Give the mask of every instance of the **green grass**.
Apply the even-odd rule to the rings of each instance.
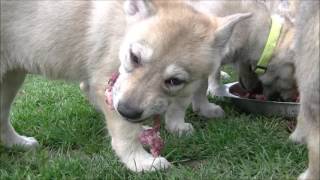
[[[18,149],[8,149],[0,146],[0,179],[131,179],[253,179],[295,179],[307,166],[307,154],[304,146],[295,145],[288,141],[287,121],[280,118],[269,118],[261,116],[250,115],[239,112],[233,107],[231,102],[221,99],[210,99],[220,105],[225,109],[227,117],[218,119],[205,119],[196,115],[189,110],[186,119],[194,125],[196,131],[192,136],[179,138],[168,133],[163,129],[161,133],[166,142],[165,148],[162,154],[175,165],[167,171],[135,174],[129,171],[119,162],[112,151],[102,115],[96,112],[81,93],[77,84],[69,84],[59,81],[49,81],[36,76],[29,75],[15,102],[11,114],[13,125],[18,132],[24,135],[33,136],[40,142],[41,146],[36,152],[23,152]]]

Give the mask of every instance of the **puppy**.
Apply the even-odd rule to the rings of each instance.
[[[300,95],[300,101],[301,103],[297,127],[290,137],[293,141],[301,143],[306,143],[308,148],[309,164],[308,168],[304,173],[299,176],[300,180],[320,180],[320,158],[319,154],[320,148],[320,116],[319,112],[320,106],[320,79],[319,74],[320,76],[319,39],[319,11],[320,5],[319,1],[305,1],[301,0],[298,8],[298,12],[294,42],[295,59],[294,57],[296,72],[296,77],[298,84]]]
[[[223,16],[235,13],[242,13],[246,12],[252,13],[252,17],[238,24],[235,28],[227,48],[221,61],[221,65],[230,64],[234,65],[238,73],[240,85],[250,92],[261,91],[262,87],[264,95],[273,100],[293,101],[296,93],[296,82],[294,78],[294,66],[292,60],[293,56],[293,52],[290,46],[292,44],[293,30],[293,25],[290,18],[280,18],[282,28],[280,36],[275,49],[270,60],[265,73],[261,75],[257,75],[255,71],[258,62],[262,54],[268,38],[271,26],[271,18],[272,14],[264,2],[252,0],[228,1],[208,1],[190,0],[189,2],[197,9],[205,13]],[[213,95],[219,88],[219,77],[215,74],[213,72],[209,78],[209,85],[208,92]]]
[[[270,12],[278,14],[282,16],[287,17],[292,21],[294,21],[297,13],[297,1],[299,0],[260,0],[265,3],[267,7],[270,11]]]
[[[171,165],[166,159],[160,156],[155,158],[143,148],[137,137],[142,129],[140,122],[159,114],[165,114],[166,128],[171,132],[180,134],[193,132],[192,125],[184,122],[184,115],[186,107],[192,101],[194,110],[207,117],[215,117],[223,115],[223,111],[219,106],[209,103],[206,96],[207,84],[207,77],[218,65],[216,60],[220,59],[227,46],[234,27],[240,21],[248,18],[251,14],[238,14],[220,18],[202,13],[182,1],[149,1],[145,0],[107,1],[71,1],[1,1],[1,35],[0,88],[1,98],[0,133],[1,143],[5,146],[10,147],[18,145],[28,149],[36,147],[39,143],[33,138],[19,135],[12,126],[9,119],[10,107],[16,94],[28,73],[40,74],[52,79],[61,79],[85,83],[81,85],[91,102],[105,115],[108,129],[112,140],[111,144],[113,149],[123,163],[132,171],[146,171],[166,168]],[[116,72],[120,73],[112,91],[114,110],[109,109],[105,101],[104,93],[109,77]]]

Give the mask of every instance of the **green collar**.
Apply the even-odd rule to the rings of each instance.
[[[283,19],[280,16],[274,15],[271,17],[272,21],[271,30],[270,30],[268,38],[262,54],[258,62],[256,67],[255,72],[259,75],[263,74],[267,70],[267,66],[273,54],[275,48],[276,48],[280,35],[283,23]]]

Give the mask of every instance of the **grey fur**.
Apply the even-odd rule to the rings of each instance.
[[[225,16],[235,13],[246,12],[252,13],[252,17],[238,24],[235,28],[233,34],[228,43],[228,47],[221,62],[221,65],[230,64],[234,65],[239,75],[239,80],[244,88],[245,88],[249,91],[256,91],[257,89],[261,89],[261,82],[263,86],[263,93],[270,98],[275,100],[282,99],[290,102],[296,91],[296,83],[294,77],[294,71],[292,59],[293,57],[293,53],[289,46],[290,44],[293,26],[290,18],[284,18],[284,26],[279,40],[279,44],[275,51],[265,74],[258,76],[254,71],[255,68],[265,46],[269,33],[271,25],[271,12],[264,3],[254,0],[233,0],[227,1],[191,0],[191,4],[203,11],[210,14],[214,14],[220,16]],[[212,74],[209,78],[209,93],[214,94],[219,85],[219,76]]]
[[[308,168],[304,173],[299,176],[300,180],[320,180],[320,158],[319,154],[320,148],[320,84],[320,77],[319,36],[319,17],[320,5],[319,1],[307,1],[301,0],[298,10],[295,38],[294,44],[295,56],[294,61],[297,73],[296,72],[296,77],[299,87],[301,103],[297,126],[290,138],[294,141],[307,144],[308,149],[309,163]]]

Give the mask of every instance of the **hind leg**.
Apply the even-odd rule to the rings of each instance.
[[[298,179],[301,180],[319,180],[320,178],[320,157],[319,153],[320,149],[320,121],[318,111],[319,106],[318,102],[314,103],[312,102],[307,103],[309,104],[303,103],[301,108],[301,110],[300,108],[303,118],[303,120],[298,121],[298,125],[299,127],[294,132],[298,134],[292,134],[299,138],[304,140],[302,141],[307,144],[308,150],[308,168],[305,172],[300,175]],[[304,123],[299,126],[300,122]],[[312,106],[315,105],[315,107]]]
[[[319,117],[318,110],[319,102],[318,97],[320,96],[316,93],[313,93],[318,91],[316,90],[308,90],[307,93],[301,93],[300,96],[301,100],[300,101],[300,106],[298,118],[297,125],[294,131],[290,136],[289,139],[294,142],[296,143],[305,144],[307,143],[307,137],[309,136],[310,130],[314,128],[320,126],[316,123],[319,123]]]
[[[290,135],[301,140],[301,138],[305,144],[306,142],[308,149],[308,158],[309,162],[308,169],[298,177],[299,180],[319,180],[320,176],[320,158],[319,154],[320,148],[320,131],[319,133],[320,128],[319,103],[319,91],[315,91],[310,88],[305,91],[301,94],[301,104],[300,108],[299,119],[297,127],[293,134],[294,136]]]
[[[308,155],[309,163],[308,168],[305,172],[300,175],[298,179],[301,180],[316,180],[320,179],[320,157],[319,153],[320,149],[320,140],[319,136],[320,136],[319,130],[320,130],[319,128],[313,128],[310,133],[306,139],[308,147]]]
[[[22,136],[17,133],[12,126],[9,118],[10,108],[15,96],[17,93],[25,78],[25,74],[24,72],[16,71],[12,71],[5,74],[0,85],[0,95],[1,99],[0,104],[0,139],[3,145],[7,147],[11,147],[15,145],[20,146],[25,149],[30,149],[35,148],[38,144],[38,142],[34,139],[35,138]]]
[[[307,127],[306,127],[307,125],[304,119],[299,115],[297,122],[297,125],[294,131],[290,136],[289,138],[292,142],[300,144],[305,144],[306,142],[306,135],[308,131],[307,132]]]

